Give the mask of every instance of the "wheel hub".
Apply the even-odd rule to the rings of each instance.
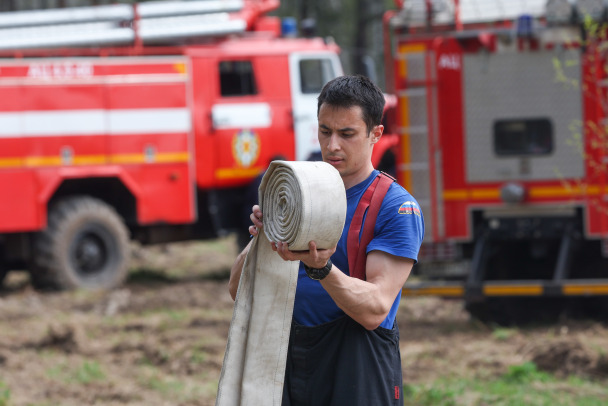
[[[97,235],[93,233],[85,233],[76,243],[74,258],[75,265],[79,272],[86,273],[93,273],[102,269],[107,259],[107,250],[103,240]]]

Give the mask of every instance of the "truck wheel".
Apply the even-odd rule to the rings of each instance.
[[[102,201],[94,198],[81,196],[67,198],[60,201],[50,209],[47,229],[36,235],[34,245],[34,262],[31,272],[32,284],[38,288],[69,289],[83,288],[88,289],[111,289],[122,284],[127,275],[129,255],[129,241],[128,232],[120,217],[113,208]]]

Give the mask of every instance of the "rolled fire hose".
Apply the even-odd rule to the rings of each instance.
[[[299,266],[299,261],[285,261],[271,249],[270,242],[287,242],[290,250],[308,250],[309,241],[314,241],[319,249],[333,248],[341,237],[346,215],[346,197],[343,182],[337,170],[329,164],[322,162],[294,162],[274,161],[270,165],[259,187],[259,200],[263,215],[263,231],[254,238],[243,267],[234,308],[219,384],[216,406],[254,406],[281,405],[287,352]]]

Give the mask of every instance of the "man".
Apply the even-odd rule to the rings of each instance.
[[[301,260],[297,286],[285,377],[283,406],[312,405],[403,405],[401,366],[398,329],[395,320],[403,286],[416,260],[424,232],[423,218],[413,197],[397,183],[392,183],[383,201],[374,228],[374,236],[367,248],[365,280],[349,277],[347,246],[348,230],[359,200],[378,174],[371,161],[373,147],[381,137],[384,128],[381,123],[385,97],[379,88],[363,76],[343,76],[326,83],[318,98],[318,134],[323,160],[338,169],[345,186],[347,198],[347,215],[342,237],[335,248],[318,250],[313,240],[309,244],[309,251],[291,252],[284,242],[272,242],[272,248],[286,261]],[[231,271],[229,286],[230,293],[234,299],[248,246],[238,257]],[[255,236],[263,225],[261,209],[254,205],[251,216],[250,233]]]

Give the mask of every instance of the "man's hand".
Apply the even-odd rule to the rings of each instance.
[[[309,251],[290,251],[288,248],[288,244],[284,242],[271,242],[272,249],[278,253],[281,258],[287,261],[294,261],[298,260],[301,261],[308,266],[312,268],[320,268],[324,267],[331,256],[336,250],[335,246],[331,249],[317,249],[316,243],[313,241],[309,241]]]
[[[313,241],[309,241],[309,251],[290,251],[288,248],[288,244],[283,242],[271,242],[271,246],[274,251],[277,252],[282,259],[288,261],[294,261],[298,260],[303,262],[310,267],[315,268],[320,268],[324,267],[331,256],[336,251],[336,247],[329,249],[317,249],[316,243]],[[263,218],[261,208],[257,205],[253,205],[250,217],[253,225],[249,227],[249,231],[252,236],[258,235],[263,225],[262,217]]]
[[[252,236],[255,236],[259,234],[259,230],[261,229],[263,225],[262,218],[262,212],[259,206],[260,205],[254,205],[252,208],[252,213],[250,214],[250,218],[253,224],[252,226],[249,226],[249,231]]]

